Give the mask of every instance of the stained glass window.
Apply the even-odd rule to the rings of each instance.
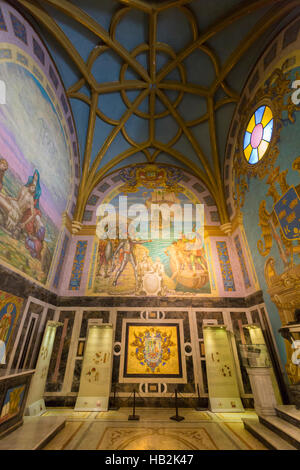
[[[273,132],[274,120],[272,111],[269,107],[264,105],[257,109],[251,118],[247,127],[244,138],[244,145],[243,145],[245,157],[249,164],[257,164],[264,156],[270,144]]]

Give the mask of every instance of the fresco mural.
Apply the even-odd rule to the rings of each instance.
[[[14,330],[17,324],[21,310],[24,300],[21,298],[12,295],[3,291],[0,291],[0,344],[5,345],[6,361],[7,361],[8,356],[10,348],[11,340],[13,336]],[[3,354],[0,358],[0,364],[2,359],[4,364],[5,363]]]
[[[137,230],[130,233],[127,239],[118,238],[114,239],[98,239],[98,247],[91,264],[93,271],[93,282],[89,283],[88,294],[97,295],[184,295],[210,294],[211,290],[204,240],[201,228],[196,226],[195,220],[190,220],[192,229],[189,237],[182,233],[178,234],[175,229],[176,219],[171,216],[170,235],[168,238],[150,239],[152,226],[148,227],[147,234]],[[112,192],[105,202],[111,204],[118,212],[119,204],[119,197],[127,197],[128,208],[134,205],[144,204],[148,207],[164,204],[171,208],[175,203],[183,208],[185,204],[200,204],[191,193],[178,183],[179,175],[169,169],[168,171],[154,167],[141,171],[139,175],[123,174],[123,180],[125,184]],[[170,223],[162,218],[151,223],[159,225],[155,228],[163,229],[164,223]],[[191,249],[193,243],[195,248]]]
[[[236,211],[243,214],[244,226],[260,284],[264,292],[266,304],[279,349],[291,383],[300,382],[299,368],[292,364],[291,359],[293,351],[287,343],[285,351],[282,339],[278,332],[281,326],[294,320],[294,310],[300,306],[299,286],[300,282],[300,190],[299,177],[300,161],[299,156],[300,108],[292,99],[294,81],[300,78],[300,52],[296,52],[280,60],[274,67],[270,75],[266,77],[256,93],[247,104],[243,113],[239,135],[240,142],[234,158],[235,194]],[[261,159],[252,164],[243,157],[244,144],[242,139],[247,139],[247,123],[255,110],[262,107],[271,109],[274,120],[273,130],[269,133],[270,141]],[[258,149],[264,136],[264,131],[258,140],[252,140]],[[258,121],[253,132],[260,126]]]
[[[0,107],[0,259],[30,277],[44,284],[46,283],[61,225],[62,213],[66,210],[71,187],[71,172],[70,153],[60,116],[43,84],[24,65],[10,61],[0,60],[0,78],[7,84],[7,94],[6,105]]]

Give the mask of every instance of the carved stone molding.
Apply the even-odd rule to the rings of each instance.
[[[72,231],[73,235],[74,235],[78,234],[81,230],[83,225],[81,222],[75,221],[73,219],[72,224]]]

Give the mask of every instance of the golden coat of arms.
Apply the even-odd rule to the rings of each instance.
[[[135,341],[130,345],[135,347],[135,352],[133,352],[140,364],[147,366],[147,372],[160,373],[163,368],[171,357],[171,348],[176,344],[171,340],[172,333],[163,332],[158,328],[152,328],[146,329],[138,334],[134,333]]]

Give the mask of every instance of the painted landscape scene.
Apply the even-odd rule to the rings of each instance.
[[[34,76],[19,64],[0,63],[0,79],[7,83],[7,104],[0,107],[0,259],[30,277],[44,284],[46,283],[61,226],[62,214],[67,208],[71,185],[71,169],[69,151],[62,126],[56,111],[47,93]]]

